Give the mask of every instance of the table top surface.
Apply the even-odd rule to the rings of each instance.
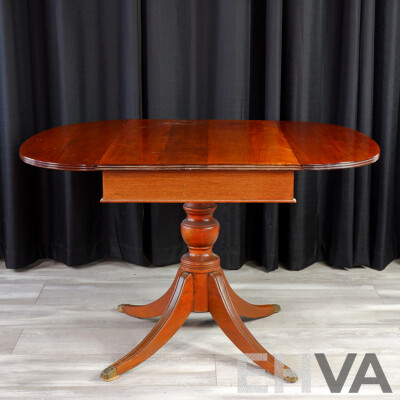
[[[131,119],[90,122],[57,127],[36,134],[23,143],[20,149],[20,157],[24,162],[39,167],[62,170],[196,170],[323,170],[349,168],[371,164],[379,158],[379,146],[369,137],[357,131],[340,126],[313,122],[245,120],[183,120]]]

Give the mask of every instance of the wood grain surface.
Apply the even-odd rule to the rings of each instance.
[[[181,226],[181,235],[188,247],[188,251],[181,259],[181,265],[177,272],[172,288],[168,289],[165,295],[149,304],[141,306],[123,304],[118,306],[119,311],[131,316],[153,316],[161,313],[161,317],[146,337],[134,348],[127,354],[103,370],[100,376],[106,381],[111,381],[119,378],[121,374],[137,366],[163,347],[183,324],[191,312],[201,313],[209,311],[228,338],[243,352],[252,358],[251,353],[259,353],[259,357],[253,361],[272,374],[292,383],[296,382],[298,378],[295,372],[269,354],[250,332],[242,321],[240,317],[246,315],[252,318],[266,317],[280,311],[280,306],[275,304],[263,305],[255,305],[247,302],[234,292],[228,283],[220,265],[220,258],[211,250],[219,235],[219,224],[213,215],[216,209],[216,204],[211,202],[197,203],[186,202],[183,207],[187,215]]]
[[[300,163],[305,170],[314,170],[335,169],[356,167],[370,164],[378,160],[379,156],[379,146],[372,139],[354,130],[345,127],[320,123],[302,122],[282,122],[278,122],[281,130],[287,140]]]
[[[64,170],[95,170],[101,157],[111,144],[115,136],[126,123],[126,120],[111,120],[76,124],[54,128],[38,133],[23,143],[20,149],[20,156],[23,161],[32,165],[44,168]]]
[[[294,171],[205,171],[197,170],[189,172],[185,171],[128,171],[103,171],[103,198],[101,202],[107,203],[140,202],[184,202],[188,201],[243,202],[259,202],[294,203]]]
[[[277,121],[191,120],[150,120],[121,120],[90,122],[49,129],[30,138],[20,147],[20,158],[29,164],[45,168],[67,170],[166,170],[294,170],[350,168],[370,164],[379,158],[379,147],[371,138],[357,131],[340,126],[309,122]]]

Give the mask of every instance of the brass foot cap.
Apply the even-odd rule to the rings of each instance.
[[[125,306],[127,305],[125,304],[119,304],[117,308],[119,312],[123,312],[124,305]]]
[[[281,311],[281,309],[280,305],[277,304],[273,304],[274,308],[274,312],[277,313],[280,311]]]
[[[119,378],[119,374],[118,376],[116,367],[112,366],[110,366],[103,370],[100,376],[103,380],[107,381],[111,381],[116,379]]]
[[[298,379],[298,378],[295,372],[292,370],[288,368],[284,369],[283,370],[283,378],[285,381],[293,383],[297,381]]]

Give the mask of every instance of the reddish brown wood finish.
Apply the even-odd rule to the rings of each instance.
[[[80,171],[95,170],[102,156],[107,150],[112,143],[116,135],[126,123],[128,120],[114,120],[110,121],[102,121],[76,124],[54,128],[44,131],[33,136],[23,143],[20,149],[20,156],[23,161],[27,163],[38,167],[63,170],[76,170]]]
[[[171,297],[178,278],[181,273],[178,273],[169,289],[158,299],[151,303],[144,305],[138,305],[122,304],[117,307],[119,311],[128,315],[140,318],[149,318],[161,316],[165,310]],[[241,317],[250,318],[257,318],[266,317],[280,311],[280,305],[274,304],[256,305],[249,303],[236,294],[230,286],[224,274],[222,268],[219,271],[225,281],[225,284],[236,310]],[[194,289],[196,292],[194,299],[204,298],[208,299],[208,282],[206,274],[194,274]],[[207,311],[207,306],[199,310],[198,302],[194,307],[194,312],[202,312]]]
[[[205,202],[211,199],[216,202],[238,202],[291,203],[295,202],[293,197],[294,185],[294,171],[217,171],[213,170],[178,171],[167,171],[103,171],[103,198],[101,202],[121,203],[126,202]]]
[[[237,312],[241,317],[250,318],[257,318],[266,317],[280,311],[280,306],[276,304],[271,304],[257,305],[249,303],[236,294],[229,284],[224,274],[222,268],[219,272],[223,279],[224,279],[226,288],[234,305]]]
[[[379,147],[376,142],[364,135],[354,130],[345,127],[320,123],[304,122],[282,121],[278,123],[280,128],[304,170],[325,170],[357,167],[370,164],[378,160],[379,156]]]
[[[254,353],[265,358],[253,360],[264,369],[290,382],[298,380],[296,374],[288,367],[278,361],[261,346],[241,321],[240,316],[254,318],[268,316],[280,310],[278,304],[253,305],[240,298],[229,285],[220,266],[219,257],[212,252],[212,247],[218,236],[219,225],[212,215],[216,206],[213,202],[293,202],[293,175],[295,170],[332,169],[356,167],[373,163],[379,156],[379,147],[373,140],[357,131],[338,126],[304,122],[200,120],[196,121],[173,120],[121,120],[78,124],[56,128],[40,133],[27,140],[20,148],[20,158],[29,164],[45,168],[65,170],[103,170],[103,202],[187,202],[184,207],[188,217],[182,222],[181,231],[190,251],[181,258],[181,265],[172,286],[162,297],[150,304],[141,306],[124,304],[117,307],[121,312],[141,318],[161,316],[159,321],[141,343],[120,360],[104,370],[101,376],[104,380],[111,380],[146,360],[169,340],[192,312],[210,312],[220,327],[236,346],[245,353]]]
[[[105,380],[114,379],[123,373],[140,364],[161,348],[176,332],[185,321],[193,309],[193,276],[183,270],[177,278],[172,295],[168,304],[160,319],[142,342],[126,355],[102,372],[101,377]],[[112,373],[109,372],[111,369]]]
[[[199,120],[122,120],[118,121],[104,121],[78,124],[55,128],[40,133],[30,138],[20,148],[20,158],[29,164],[45,168],[67,170],[127,170],[139,169],[160,170],[164,169],[175,170],[211,169],[222,170],[277,169],[282,170],[327,169],[347,168],[370,164],[379,158],[379,147],[372,139],[354,130],[334,125],[306,122]]]
[[[185,203],[183,207],[188,217],[181,223],[181,235],[188,247],[188,253],[182,256],[181,261],[181,267],[189,272],[208,272],[213,271],[220,266],[220,258],[212,252],[212,248],[218,237],[220,227],[218,221],[212,216],[216,208],[216,203]]]
[[[132,316],[145,317],[151,317],[161,315],[161,318],[143,341],[125,356],[102,372],[101,377],[107,381],[116,379],[123,373],[141,363],[153,354],[167,342],[185,321],[191,312],[205,312],[209,311],[223,331],[240,350],[249,355],[253,361],[270,373],[277,375],[290,382],[295,382],[297,378],[296,374],[288,367],[277,360],[261,346],[248,330],[239,317],[243,316],[253,318],[268,316],[279,311],[280,307],[276,305],[265,305],[259,306],[248,303],[239,297],[230,287],[220,266],[220,259],[211,249],[218,237],[219,231],[219,222],[212,216],[216,208],[216,203],[185,203],[184,208],[188,217],[181,223],[181,230],[182,236],[188,246],[188,253],[181,257],[181,264],[173,284],[166,294],[154,302],[147,305],[139,306],[124,304],[117,307],[120,311]],[[255,357],[250,356],[255,353]]]
[[[118,306],[118,310],[128,315],[140,318],[149,318],[161,316],[165,310],[171,298],[177,282],[179,275],[177,275],[169,289],[158,299],[153,302],[146,305],[138,305],[122,304]]]
[[[276,359],[260,345],[241,320],[233,302],[232,301],[221,272],[217,271],[209,274],[209,311],[217,323],[228,337],[244,354],[253,356],[253,361],[267,371],[290,382],[294,382],[298,379],[296,374],[287,366]]]
[[[99,169],[121,169],[137,167],[152,169],[162,169],[201,168],[220,169],[236,167],[245,168],[268,166],[272,169],[278,167],[299,169],[299,163],[279,129],[275,121],[232,121],[210,120],[184,121],[162,120],[132,120],[126,124],[112,145],[99,162]]]

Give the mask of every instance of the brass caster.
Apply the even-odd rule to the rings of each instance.
[[[123,307],[127,305],[128,304],[119,304],[117,308],[119,312],[123,313]]]
[[[288,382],[293,383],[297,381],[298,379],[298,378],[295,372],[292,370],[288,368],[286,368],[282,370],[283,375],[283,379]]]
[[[280,305],[276,304],[273,304],[274,308],[274,313],[279,313],[277,312],[281,311],[281,309]]]
[[[119,378],[119,374],[118,376],[116,367],[112,366],[110,366],[105,369],[102,372],[100,376],[103,380],[107,381],[111,381]]]

